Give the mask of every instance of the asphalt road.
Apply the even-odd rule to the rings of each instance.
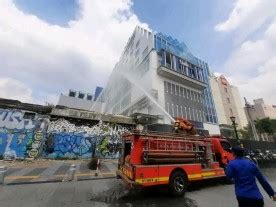
[[[79,181],[64,183],[48,183],[40,184],[18,185],[8,185],[0,187],[0,206],[3,207],[33,207],[41,207],[48,206],[52,207],[59,206],[79,206],[83,207],[88,206],[159,206],[169,206],[176,207],[180,206],[193,207],[232,207],[237,206],[234,194],[234,185],[225,185],[221,182],[216,181],[200,182],[191,186],[185,197],[179,198],[171,198],[167,193],[166,189],[162,188],[154,188],[132,193],[127,190],[125,186],[120,180],[114,179],[100,179],[102,180],[83,181]],[[263,169],[263,171],[275,189],[276,189],[276,167]],[[276,207],[276,202],[272,202],[264,192],[266,207]]]

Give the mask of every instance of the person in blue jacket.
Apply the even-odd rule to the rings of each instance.
[[[235,158],[234,160],[230,161],[226,168],[226,176],[234,181],[235,187],[235,193],[238,201],[239,207],[263,207],[264,205],[263,197],[258,188],[255,177],[259,182],[270,197],[275,201],[276,199],[276,195],[273,189],[266,179],[262,174],[258,168],[253,162],[249,160],[244,158],[244,149],[238,146],[232,148]]]

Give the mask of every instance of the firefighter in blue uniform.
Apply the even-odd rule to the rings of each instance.
[[[233,180],[235,185],[235,193],[240,207],[263,207],[264,205],[263,197],[260,192],[256,183],[256,177],[270,198],[273,198],[274,202],[276,199],[276,195],[273,189],[266,179],[262,174],[258,168],[253,162],[249,160],[244,158],[244,149],[239,146],[231,148],[236,158],[228,163],[226,170],[226,176]]]

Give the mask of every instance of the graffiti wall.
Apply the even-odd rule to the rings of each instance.
[[[0,155],[5,159],[14,159],[30,157],[34,158],[40,155],[45,137],[46,127],[48,122],[47,118],[37,114],[20,110],[0,109]]]
[[[121,134],[129,130],[128,128],[117,125],[111,125],[100,122],[96,125],[92,127],[84,126],[77,126],[63,119],[59,119],[59,120],[49,123],[48,130],[48,135],[45,147],[45,156],[49,158],[89,158],[93,155],[105,158],[117,158],[119,155],[119,151],[121,144]]]
[[[47,116],[21,110],[9,109],[0,109],[0,158],[9,159],[18,159],[43,157],[56,159],[61,158],[77,159],[78,158],[89,158],[92,156],[96,156],[104,158],[116,158],[119,156],[119,152],[121,145],[121,135],[130,129],[121,125],[107,124],[100,122],[93,126],[84,126],[86,125],[77,126],[64,119],[59,119],[56,121],[49,121],[49,116]]]

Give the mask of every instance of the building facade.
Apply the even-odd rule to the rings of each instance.
[[[230,118],[232,116],[236,117],[235,121],[237,124],[237,128],[241,129],[242,128],[247,126],[248,122],[241,102],[241,98],[239,94],[238,88],[230,84],[227,80],[223,75],[219,76],[211,75],[210,78],[211,88],[214,98],[215,105],[217,113],[218,121],[221,131],[226,130],[232,130],[232,122]]]
[[[96,87],[95,94],[93,95],[89,93],[85,93],[80,91],[69,90],[69,93],[67,94],[61,94],[58,101],[58,106],[64,106],[69,108],[76,109],[91,111],[101,112],[103,103],[101,101],[97,100],[96,100],[100,94],[102,89],[101,87]]]
[[[129,115],[136,113],[141,113],[159,116],[157,123],[171,124],[172,118],[169,117],[183,117],[193,122],[197,128],[209,130],[209,134],[218,134],[219,130],[216,112],[209,82],[209,68],[207,63],[197,58],[191,53],[186,45],[171,37],[160,33],[154,33],[138,26],[137,26],[128,41],[119,61],[115,66],[104,93],[105,99],[105,106],[103,111],[106,113]]]
[[[249,114],[250,112],[251,119],[254,120],[268,118],[272,119],[276,119],[276,106],[272,105],[272,106],[265,104],[263,99],[261,98],[253,100],[254,104],[247,108],[248,112]],[[248,113],[247,116],[248,118]]]

